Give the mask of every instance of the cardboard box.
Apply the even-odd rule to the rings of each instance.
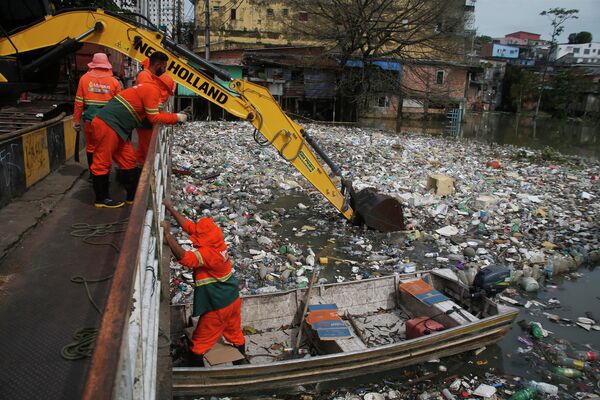
[[[204,357],[206,362],[211,366],[223,364],[235,361],[244,359],[244,357],[235,347],[217,342],[209,351],[205,353]]]
[[[434,189],[436,194],[442,196],[451,195],[454,191],[454,179],[449,176],[441,174],[430,174],[427,179],[427,190]]]

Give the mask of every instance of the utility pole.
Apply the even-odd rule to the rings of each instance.
[[[171,2],[172,12],[172,35],[173,39],[177,44],[178,40],[177,42],[176,22],[176,8],[177,8],[174,3],[174,1]]]
[[[209,0],[204,0],[205,14],[205,59],[208,61],[210,58],[210,9]],[[207,100],[208,112],[208,120],[211,121],[212,119],[212,113],[211,102]]]
[[[159,29],[160,31],[161,27],[161,22],[162,8],[162,4],[161,0],[158,0],[157,5],[158,12],[157,19],[157,26]]]
[[[204,2],[205,12],[205,59],[209,61],[210,55],[210,17],[209,0],[205,0]]]

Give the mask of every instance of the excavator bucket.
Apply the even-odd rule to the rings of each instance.
[[[355,194],[354,199],[354,207],[355,211],[358,215],[356,222],[367,226],[382,232],[391,232],[403,230],[405,229],[402,206],[398,200],[390,196],[380,194],[371,188],[366,188]]]

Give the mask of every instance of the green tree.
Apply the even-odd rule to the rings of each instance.
[[[502,102],[502,106],[504,110],[520,113],[525,102],[534,101],[537,93],[537,86],[538,78],[534,72],[519,66],[508,64],[506,68],[503,81]]]
[[[475,42],[478,44],[483,44],[488,43],[492,41],[492,37],[485,35],[480,35],[475,38]]]
[[[568,116],[572,116],[576,113],[574,108],[579,102],[579,101],[592,84],[590,77],[586,75],[586,70],[579,68],[569,68],[558,71],[551,81],[548,88],[545,93],[544,98],[545,109],[552,111],[553,116],[560,118],[564,118]]]
[[[534,119],[537,119],[546,81],[548,71],[549,57],[552,52],[556,47],[558,38],[564,31],[564,24],[571,19],[578,19],[577,13],[580,11],[576,9],[554,8],[549,8],[551,9],[543,11],[539,14],[542,16],[546,16],[551,20],[552,32],[550,43],[550,50],[547,57],[545,58],[544,63],[543,72],[538,87],[538,97],[535,110]]]
[[[571,33],[568,37],[568,43],[571,44],[581,44],[593,42],[592,41],[593,38],[591,33],[586,31],[582,31],[578,33]]]

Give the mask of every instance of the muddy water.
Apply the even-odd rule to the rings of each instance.
[[[403,235],[386,235],[369,231],[364,242],[359,239],[354,229],[340,219],[328,219],[317,207],[322,201],[312,200],[309,196],[298,193],[279,193],[273,202],[262,206],[263,211],[280,207],[290,210],[276,233],[303,247],[310,246],[317,256],[327,256],[349,261],[331,261],[320,274],[330,282],[355,278],[359,275],[365,278],[394,272],[398,266],[398,259],[377,269],[361,268],[359,272],[352,272],[353,260],[363,265],[366,258],[373,253],[383,254],[393,258],[399,254],[394,249],[402,248],[402,255],[421,265],[427,265],[431,260],[415,255],[427,253],[428,243],[421,241],[412,242],[420,248],[406,248]],[[424,376],[430,377],[429,386],[447,387],[443,383],[452,376],[477,376],[481,378],[487,374],[520,376],[526,379],[544,380],[542,373],[552,367],[548,363],[540,361],[532,354],[520,354],[518,349],[525,346],[518,341],[518,336],[526,335],[516,323],[511,332],[497,344],[476,355],[471,352],[440,361],[448,371],[440,372],[438,363],[431,363],[332,384],[324,384],[317,387],[317,393],[331,393],[331,389],[342,387],[353,393],[362,390],[377,390],[377,385],[391,383],[397,387],[415,386],[414,380]],[[600,125],[571,121],[539,120],[536,124],[530,119],[502,114],[475,114],[468,117],[456,136],[462,139],[484,141],[490,143],[509,144],[540,149],[550,146],[566,154],[579,155],[600,161]],[[580,350],[585,343],[600,351],[600,332],[592,331],[588,332],[579,327],[555,324],[548,321],[542,312],[548,312],[573,320],[591,312],[596,320],[600,319],[600,268],[588,267],[578,271],[583,276],[576,278],[557,277],[543,285],[539,292],[520,300],[538,300],[545,303],[551,298],[557,298],[562,303],[559,307],[545,310],[521,308],[518,320],[524,319],[541,322],[545,328],[552,332],[551,337],[564,339]],[[444,124],[413,125],[406,124],[399,128],[401,132],[429,132],[433,134],[444,134]],[[299,210],[296,206],[299,202],[307,205],[309,209]],[[302,231],[302,227],[307,225],[315,227],[314,231]],[[378,128],[393,130],[381,123]]]
[[[260,208],[264,210],[284,207],[287,213],[276,233],[282,237],[290,238],[290,243],[298,244],[301,248],[310,247],[317,256],[328,256],[350,261],[332,261],[325,267],[320,276],[331,282],[341,279],[350,279],[359,275],[366,278],[394,272],[399,264],[397,260],[376,270],[364,267],[366,258],[373,253],[395,255],[394,249],[402,248],[402,257],[407,257],[419,265],[427,265],[433,260],[421,257],[427,250],[428,243],[421,240],[413,242],[419,248],[405,247],[403,235],[392,235],[369,231],[361,234],[365,241],[359,241],[355,228],[340,220],[326,220],[325,213],[314,207],[321,202],[301,193],[288,194],[280,193],[273,202],[265,204]],[[348,391],[373,390],[383,383],[404,389],[414,384],[414,380],[429,376],[427,387],[445,387],[444,382],[454,376],[477,376],[481,378],[487,374],[516,376],[532,380],[544,380],[543,373],[553,366],[530,354],[520,354],[518,349],[527,347],[518,341],[518,337],[527,334],[515,323],[509,334],[496,345],[490,346],[477,356],[472,352],[444,359],[437,363],[427,363],[413,367],[394,370],[335,383],[326,383],[310,389],[325,396],[338,387]],[[590,312],[596,320],[600,319],[600,267],[589,266],[576,271],[582,276],[559,276],[545,282],[537,293],[517,298],[524,304],[529,300],[537,300],[545,304],[552,298],[558,299],[562,304],[541,309],[534,306],[530,308],[520,307],[520,314],[517,320],[538,321],[553,334],[546,340],[551,343],[554,338],[561,338],[574,345],[577,350],[587,343],[596,350],[600,350],[600,332],[593,330],[589,332],[577,326],[559,325],[548,321],[542,312],[549,312],[574,321]],[[302,232],[302,226],[315,226],[316,230]],[[352,266],[361,265],[360,272],[352,273]],[[298,202],[308,206],[306,210],[297,209]],[[440,364],[448,369],[444,372],[439,371]],[[371,251],[365,250],[370,245]],[[359,264],[350,263],[356,260]]]
[[[549,118],[538,118],[537,123],[533,118],[509,113],[468,113],[457,131],[451,133],[446,127],[447,123],[436,121],[423,122],[419,121],[403,121],[400,125],[393,121],[374,120],[369,122],[369,126],[386,130],[392,132],[423,132],[427,133],[452,135],[459,138],[476,140],[491,143],[516,145],[538,149],[542,149],[549,146],[566,154],[583,156],[596,160],[600,160],[600,121],[560,120]]]

